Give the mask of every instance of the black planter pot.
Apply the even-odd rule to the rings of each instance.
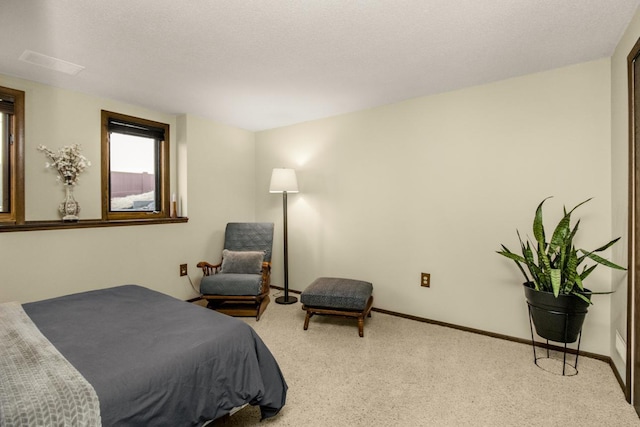
[[[530,314],[536,331],[539,336],[552,341],[564,343],[572,343],[576,341],[581,330],[586,315],[588,310],[589,304],[580,298],[573,295],[560,295],[556,298],[553,293],[544,291],[536,291],[532,284],[528,283],[524,283],[525,296],[530,308]],[[586,298],[590,298],[590,294],[586,294]]]

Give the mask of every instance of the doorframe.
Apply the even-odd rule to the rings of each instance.
[[[629,194],[628,201],[628,265],[632,268],[628,268],[627,281],[627,327],[626,370],[624,391],[626,400],[634,406],[636,411],[640,416],[640,381],[635,368],[635,361],[640,360],[640,349],[636,344],[640,339],[639,331],[635,331],[635,325],[640,323],[640,313],[636,311],[640,303],[640,283],[638,283],[636,272],[638,268],[638,256],[640,252],[639,241],[640,224],[638,224],[638,204],[637,195],[640,188],[638,168],[640,168],[640,149],[635,148],[640,141],[636,136],[636,113],[640,113],[640,111],[636,111],[636,76],[634,64],[640,57],[640,39],[638,39],[627,57],[629,129],[629,155],[628,164],[629,172],[628,190]],[[637,100],[640,105],[640,95]]]

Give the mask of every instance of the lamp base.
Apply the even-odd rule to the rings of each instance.
[[[275,299],[275,302],[279,304],[285,304],[287,305],[296,303],[298,300],[296,297],[292,296],[282,296]]]

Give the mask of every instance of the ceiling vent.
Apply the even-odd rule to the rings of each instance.
[[[25,50],[19,58],[21,61],[40,66],[71,75],[76,75],[85,68],[85,67],[66,61],[29,50]]]

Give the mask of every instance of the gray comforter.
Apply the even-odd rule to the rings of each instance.
[[[233,408],[245,404],[260,405],[263,418],[274,416],[285,405],[287,386],[278,365],[269,350],[251,327],[241,321],[139,286],[127,285],[113,288],[88,292],[27,304],[22,307],[42,332],[88,381],[98,394],[103,426],[140,425],[169,426],[198,425],[226,414]]]

